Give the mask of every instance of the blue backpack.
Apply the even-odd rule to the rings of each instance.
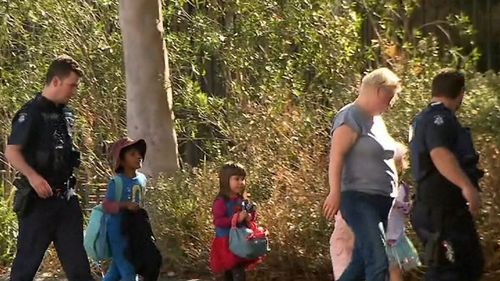
[[[84,247],[89,258],[97,262],[110,259],[111,255],[107,237],[107,220],[110,216],[105,213],[102,204],[99,204],[92,208],[88,225],[85,231],[84,238]],[[115,201],[119,202],[122,196],[123,184],[122,179],[118,176],[116,176],[112,179],[115,184]]]

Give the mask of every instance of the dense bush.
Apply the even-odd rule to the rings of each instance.
[[[0,267],[4,266],[8,266],[11,262],[16,249],[15,246],[16,246],[14,238],[17,234],[17,219],[15,214],[12,210],[12,202],[13,198],[12,193],[5,198],[0,199]],[[0,187],[1,194],[3,194],[3,186]]]
[[[487,173],[484,183],[484,212],[480,219],[480,228],[488,261],[488,270],[492,272],[500,268],[498,240],[500,198],[498,194],[500,161],[498,148],[500,123],[499,87],[500,77],[494,73],[476,74],[473,68],[477,53],[465,53],[459,48],[442,44],[432,35],[400,23],[410,16],[418,1],[328,1],[322,0],[266,1],[203,1],[175,0],[165,1],[164,12],[167,45],[171,64],[177,130],[183,159],[183,170],[174,176],[151,184],[147,197],[156,232],[167,260],[166,269],[208,273],[208,254],[213,232],[210,214],[211,205],[218,188],[216,176],[218,167],[227,160],[241,161],[249,170],[248,186],[252,199],[259,203],[260,222],[270,228],[272,252],[258,273],[262,280],[329,280],[330,265],[328,247],[332,226],[321,217],[320,208],[327,191],[326,164],[329,125],[337,110],[354,99],[361,75],[370,68],[385,65],[393,68],[404,80],[404,94],[385,118],[390,131],[400,141],[406,141],[410,119],[428,102],[431,77],[442,67],[462,65],[468,76],[468,94],[461,115],[464,124],[471,126]],[[117,16],[117,1],[99,0],[63,1],[42,0],[38,1],[0,1],[0,97],[2,120],[0,131],[4,141],[9,129],[9,121],[16,109],[42,86],[41,81],[48,62],[58,53],[69,53],[82,63],[87,75],[74,103],[78,116],[77,145],[83,150],[84,162],[79,177],[88,188],[105,181],[109,173],[104,153],[105,144],[124,133],[125,93],[121,44]],[[0,247],[7,263],[12,254],[2,245],[11,245],[15,233],[1,230]],[[466,39],[469,34],[466,18],[450,15],[450,22]],[[1,218],[12,216],[8,204],[0,201]],[[362,30],[374,29],[375,39],[365,37]]]

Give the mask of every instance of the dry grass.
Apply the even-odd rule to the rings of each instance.
[[[331,280],[330,272],[331,268],[328,249],[332,226],[321,217],[320,208],[327,191],[326,178],[326,163],[327,139],[325,135],[313,129],[306,130],[296,122],[303,120],[298,112],[292,111],[273,114],[261,109],[262,114],[256,114],[259,110],[253,111],[252,121],[238,125],[245,127],[246,131],[233,131],[236,141],[240,145],[234,148],[234,154],[229,159],[243,162],[248,170],[248,190],[259,206],[259,223],[269,228],[271,235],[271,253],[257,271],[251,274],[253,280]],[[150,209],[153,213],[155,228],[167,260],[167,268],[172,269],[208,273],[208,253],[213,230],[210,211],[212,201],[217,193],[217,169],[221,161],[215,161],[202,167],[181,173],[172,179],[160,181],[150,195]],[[487,263],[485,280],[496,280],[500,266],[499,233],[500,226],[499,209],[499,189],[500,153],[496,144],[482,143],[480,137],[477,144],[483,157],[481,165],[487,172],[483,182],[483,211],[478,222]],[[424,269],[408,274],[406,280],[419,280]],[[409,237],[415,237],[410,229]]]

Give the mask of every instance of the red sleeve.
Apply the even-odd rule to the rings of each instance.
[[[104,199],[102,204],[103,208],[106,213],[115,214],[119,213],[120,208],[119,207],[119,202],[113,201],[106,199]]]
[[[231,217],[226,217],[226,208],[225,203],[223,199],[216,199],[213,205],[213,222],[216,227],[230,228],[231,226]]]

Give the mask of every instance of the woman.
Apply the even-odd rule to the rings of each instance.
[[[401,88],[399,79],[393,72],[386,68],[381,68],[371,72],[364,77],[361,84],[358,98],[352,103],[341,109],[333,121],[329,169],[329,176],[330,192],[325,201],[323,211],[327,219],[332,220],[340,208],[343,217],[354,234],[355,242],[351,262],[342,275],[339,280],[352,280],[385,281],[388,274],[388,262],[383,242],[381,238],[380,223],[386,226],[388,214],[392,203],[391,193],[395,190],[398,181],[394,158],[396,143],[387,131],[383,120],[380,115],[390,107]]]

